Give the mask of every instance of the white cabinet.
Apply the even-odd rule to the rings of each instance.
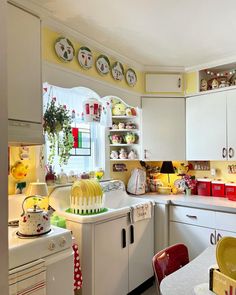
[[[13,5],[8,4],[7,15],[7,49],[8,83],[8,119],[41,123],[42,121],[42,93],[41,70],[41,43],[40,22],[39,18]]]
[[[154,253],[154,224],[153,219],[147,219],[137,222],[132,225],[128,225],[129,257],[129,292],[131,291],[147,280],[153,276],[153,272],[151,263]]]
[[[146,81],[146,92],[154,93],[157,92],[174,92],[178,93],[183,91],[183,78],[182,74],[170,74],[172,73],[166,74],[148,73],[145,75]]]
[[[176,222],[170,222],[170,245],[177,243],[183,243],[188,247],[190,259],[194,259],[197,256],[210,245],[210,238],[213,231],[213,229],[197,226],[182,223]]]
[[[236,136],[234,131],[234,127],[236,122],[235,116],[236,106],[236,90],[231,91],[225,91],[197,96],[189,98],[187,98],[186,105],[186,154],[188,160],[225,160],[229,159],[233,160],[236,159],[235,150],[236,152]]]
[[[156,98],[142,97],[142,144],[143,160],[163,161],[164,160],[184,160],[186,156],[185,155],[185,98]]]
[[[214,245],[224,236],[232,236],[236,237],[236,230],[235,226],[236,222],[236,214],[221,212],[210,210],[206,210],[186,207],[178,206],[170,206],[169,231],[169,244],[184,243],[188,247],[191,260],[194,258],[210,245]]]
[[[95,294],[104,295],[110,295],[111,293],[115,295],[128,294],[128,248],[126,244],[126,234],[127,218],[123,217],[115,220],[102,223],[95,226],[95,264],[94,268],[95,274]]]

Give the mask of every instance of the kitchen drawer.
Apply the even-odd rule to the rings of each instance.
[[[215,228],[215,213],[214,211],[198,209],[186,207],[176,206],[170,206],[170,220],[173,221],[196,225],[201,226],[209,227],[211,228]]]
[[[228,231],[236,232],[236,214],[220,212],[216,212],[216,229],[218,229]]]

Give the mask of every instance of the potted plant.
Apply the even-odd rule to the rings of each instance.
[[[196,184],[196,181],[195,176],[190,176],[192,175],[185,174],[182,178],[183,184],[182,188],[183,186],[186,195],[191,195],[191,190],[195,188]]]
[[[72,121],[72,117],[67,109],[65,105],[56,104],[56,98],[52,98],[48,103],[47,107],[44,113],[43,120],[43,125],[44,131],[47,135],[49,141],[49,145],[50,153],[48,158],[48,162],[52,165],[56,152],[56,148],[58,148],[59,154],[59,165],[63,165],[67,164],[70,156],[70,151],[73,147],[74,138],[73,138],[71,125]]]

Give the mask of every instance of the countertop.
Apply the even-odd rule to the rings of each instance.
[[[198,208],[203,209],[219,211],[232,213],[236,213],[236,202],[228,200],[227,198],[211,197],[195,195],[188,196],[184,195],[162,195],[154,193],[147,193],[147,194],[136,196],[134,197],[137,197],[151,200],[158,204],[175,205],[190,207]]]

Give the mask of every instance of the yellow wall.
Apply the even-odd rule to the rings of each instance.
[[[229,174],[228,171],[228,165],[232,165],[232,164],[236,165],[236,162],[224,161],[211,161],[210,164],[210,169],[216,169],[216,176],[211,176],[210,170],[208,171],[189,171],[189,174],[194,175],[198,178],[208,177],[212,179],[220,179],[226,182],[230,182],[231,181],[236,182],[236,174]],[[125,184],[127,184],[131,174],[132,169],[137,167],[141,167],[141,166],[138,161],[136,162],[126,162],[126,165],[129,171],[120,173],[120,172],[111,172],[111,178],[123,180]],[[161,174],[157,177],[162,181],[165,186],[168,182],[168,178],[166,174]],[[170,181],[173,186],[174,181],[179,178],[176,174],[170,174]],[[147,162],[147,165],[161,167],[162,162]],[[179,167],[180,163],[184,163],[186,164],[188,163],[184,161],[180,162],[175,162],[174,160],[173,165],[177,168]],[[111,165],[111,171],[112,171],[112,163]]]
[[[92,68],[88,70],[83,69],[79,64],[77,58],[78,51],[81,46],[88,46],[87,44],[83,44],[72,38],[68,37],[74,45],[75,51],[75,56],[72,61],[67,63],[60,60],[56,54],[54,48],[55,41],[58,37],[62,36],[61,34],[52,30],[48,28],[43,28],[42,33],[43,46],[42,50],[42,54],[43,60],[53,63],[58,64],[71,70],[82,73],[91,77],[102,80],[120,87],[142,93],[144,92],[144,74],[136,69],[132,67],[135,71],[137,76],[137,84],[133,87],[128,86],[124,78],[122,81],[116,81],[112,78],[111,73],[105,76],[101,76],[97,71],[95,67],[95,60],[100,54],[104,54],[103,52],[99,52],[90,48],[92,51],[94,60],[94,64]],[[117,60],[108,55],[111,65]],[[125,71],[130,67],[123,64]]]
[[[186,73],[184,74],[185,86],[185,93],[186,95],[195,93],[199,91],[198,88],[198,72],[188,72],[190,73]]]

